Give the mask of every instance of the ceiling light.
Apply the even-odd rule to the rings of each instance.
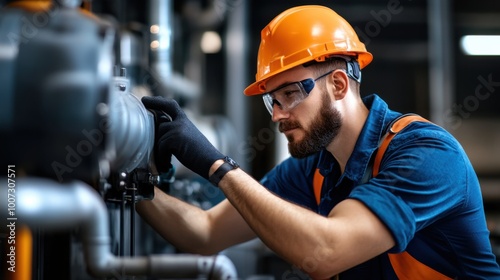
[[[496,35],[466,35],[461,38],[460,43],[461,48],[464,53],[468,55],[480,55],[484,56],[491,55],[500,55],[500,36]]]
[[[204,53],[216,53],[220,51],[222,43],[221,44],[221,39],[218,33],[213,31],[207,31],[202,35],[201,42],[201,48]]]

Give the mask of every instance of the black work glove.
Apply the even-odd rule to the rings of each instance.
[[[161,136],[159,133],[159,126],[164,122],[172,121],[171,117],[162,111],[154,110],[149,110],[154,114],[155,118],[154,120],[155,122],[154,144],[153,157],[156,170],[161,175],[167,174],[172,171],[172,167],[171,160],[172,154],[166,151],[160,152],[159,145]]]
[[[175,100],[161,97],[146,97],[140,99],[146,108],[156,112],[157,120],[155,135],[155,146],[156,148],[155,157],[157,164],[165,164],[162,160],[168,160],[170,164],[170,155],[173,155],[185,166],[206,179],[208,179],[209,170],[215,161],[224,157],[195,126],[187,117]],[[165,116],[161,117],[161,113],[166,113],[172,120]]]

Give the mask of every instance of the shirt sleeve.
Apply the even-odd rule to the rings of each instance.
[[[275,167],[262,178],[259,182],[269,190],[282,198],[294,203],[310,209],[317,207],[312,189],[313,175],[317,161],[317,154],[303,159],[298,159],[290,157]]]
[[[466,178],[467,174],[466,159],[465,153],[453,137],[441,128],[427,124],[433,128],[403,131],[394,137],[382,160],[379,174],[365,184],[355,187],[349,197],[363,202],[387,227],[394,237],[396,245],[390,251],[394,253],[403,251],[416,232],[451,213],[463,203],[467,194]]]

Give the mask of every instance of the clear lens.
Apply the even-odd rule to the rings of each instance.
[[[281,110],[287,111],[292,109],[296,106],[303,100],[307,97],[308,94],[302,85],[302,82],[296,82],[284,86],[277,89],[267,94],[264,94],[263,97],[264,102],[267,109],[272,116],[273,112],[273,106],[275,103],[279,106]]]
[[[273,98],[268,94],[264,94],[263,96],[263,100],[266,107],[266,108],[271,115],[273,114]]]
[[[292,109],[295,107],[307,97],[314,87],[316,81],[327,76],[336,70],[334,69],[314,79],[310,78],[301,81],[288,84],[282,86],[270,92],[264,94],[263,97],[264,102],[267,109],[272,116],[273,112],[273,106],[275,103],[279,106],[281,110],[287,111]]]

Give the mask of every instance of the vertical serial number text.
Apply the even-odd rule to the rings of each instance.
[[[7,168],[7,198],[7,207],[8,214],[6,223],[8,230],[8,234],[7,245],[8,243],[7,256],[8,270],[11,272],[15,272],[16,266],[16,223],[17,219],[16,214],[16,174],[15,165],[8,165]]]

